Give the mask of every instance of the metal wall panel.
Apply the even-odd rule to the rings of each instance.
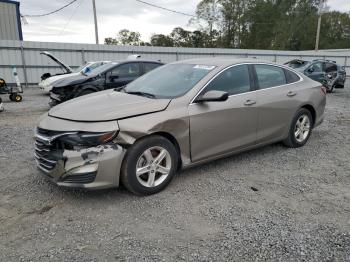
[[[4,2],[0,1],[0,40],[21,40],[21,33],[19,29],[21,25],[18,24],[18,16],[17,12],[18,10],[18,6],[17,8],[18,3],[4,1]]]
[[[109,61],[114,61],[126,59],[126,57],[132,54],[140,54],[144,59],[157,60],[167,63],[179,60],[203,57],[250,58],[254,57],[260,60],[282,63],[297,58],[310,60],[317,59],[328,59],[337,61],[338,63],[346,66],[347,73],[350,75],[350,50],[341,50],[339,53],[334,50],[325,52],[303,51],[302,52],[290,51],[258,50],[234,49],[196,48],[153,47],[123,46],[114,46],[87,44],[57,43],[11,41],[0,41],[0,77],[4,77],[10,84],[14,81],[12,77],[12,65],[17,66],[20,80],[25,83],[25,74],[23,69],[26,67],[27,83],[32,84],[38,83],[42,74],[48,72],[52,74],[62,72],[52,60],[40,54],[41,51],[48,51],[55,55],[62,61],[73,68],[79,66],[86,61],[96,61],[100,60]]]

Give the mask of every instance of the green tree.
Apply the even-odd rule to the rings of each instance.
[[[146,44],[142,41],[141,40],[141,36],[139,32],[135,32],[127,30],[128,29],[124,29],[119,31],[117,37],[115,38],[105,38],[105,44],[125,45],[133,45],[137,46],[141,45],[145,45]]]
[[[173,47],[174,45],[173,39],[169,36],[162,34],[155,34],[151,36],[151,41],[150,41],[152,46],[158,46],[169,47]]]
[[[173,30],[170,34],[170,38],[171,38],[174,44],[174,46],[181,47],[188,47],[192,46],[191,39],[191,32],[184,29],[180,27],[177,27],[173,29]]]
[[[345,48],[350,48],[350,15],[348,14],[334,11],[329,13],[324,14],[322,18],[322,22],[320,42],[320,48],[326,49]]]

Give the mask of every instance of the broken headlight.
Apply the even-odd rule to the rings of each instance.
[[[60,141],[67,145],[72,146],[90,146],[88,147],[96,146],[107,143],[111,141],[117,136],[118,132],[119,131],[112,131],[110,132],[97,132],[99,133],[91,132],[79,132],[71,134],[66,135],[59,138]]]

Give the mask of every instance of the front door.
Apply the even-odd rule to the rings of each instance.
[[[311,65],[310,66],[310,67],[305,70],[305,75],[306,75],[312,79],[318,82],[322,83],[325,77],[324,68],[324,62],[316,62]]]
[[[222,72],[209,83],[201,93],[201,95],[211,90],[216,90],[228,92],[230,96],[227,101],[219,102],[194,102],[189,105],[191,157],[193,162],[199,161],[206,158],[235,151],[255,144],[256,141],[257,129],[256,93],[252,92],[250,77],[250,71],[247,65],[237,65],[229,68]]]

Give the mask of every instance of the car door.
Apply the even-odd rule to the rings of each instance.
[[[129,63],[124,63],[113,68],[113,69],[106,73],[106,87],[107,89],[111,88],[115,88],[123,86],[131,82],[137,78],[141,75],[141,63],[139,62],[131,62]]]
[[[324,67],[324,62],[320,62],[322,61],[318,62],[315,62],[310,65],[305,71],[304,74],[311,78],[312,79],[321,83],[324,79],[325,78]]]
[[[290,121],[297,109],[296,106],[298,104],[297,100],[299,96],[295,83],[300,82],[300,77],[292,71],[277,66],[264,64],[254,64],[256,80],[258,88],[257,93],[258,125],[257,140],[257,144],[280,140],[284,138],[285,132],[289,129]]]
[[[250,66],[246,65],[236,65],[226,69],[213,78],[200,93],[199,96],[204,94],[209,91],[215,90],[228,92],[230,96],[227,101],[217,102],[192,102],[189,106],[191,158],[195,162],[210,157],[230,152],[254,145],[256,141],[257,116],[256,103],[256,93],[252,92],[253,88]]]

